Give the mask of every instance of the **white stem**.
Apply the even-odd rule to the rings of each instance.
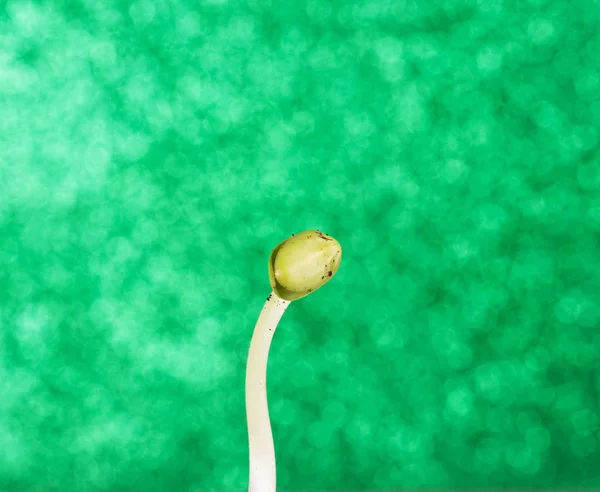
[[[272,292],[262,310],[255,327],[251,342],[247,361],[246,382],[246,410],[249,440],[250,467],[248,492],[276,492],[276,466],[273,440],[268,410],[266,380],[268,354],[272,338],[279,322],[290,302],[280,298]]]

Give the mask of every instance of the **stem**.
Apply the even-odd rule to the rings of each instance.
[[[278,323],[290,302],[282,299],[271,292],[262,310],[255,327],[251,342],[247,361],[246,382],[246,411],[248,427],[250,461],[249,492],[276,492],[276,466],[273,440],[268,410],[266,380],[268,355],[271,342]]]

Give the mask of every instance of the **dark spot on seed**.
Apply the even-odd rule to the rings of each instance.
[[[323,239],[327,241],[332,240],[321,233],[320,231],[317,231],[318,235]]]
[[[324,276],[322,276],[321,279],[324,279]]]
[[[328,276],[331,277],[332,276],[332,272],[331,269],[328,273]]]
[[[267,298],[267,301],[271,300],[272,294],[269,294]]]
[[[312,288],[307,291],[310,293],[311,293],[313,289]]]
[[[296,235],[292,233],[292,235],[290,236],[294,237]]]

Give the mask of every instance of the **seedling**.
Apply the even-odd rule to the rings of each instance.
[[[273,440],[268,409],[266,385],[267,360],[271,342],[279,321],[291,302],[306,296],[328,282],[338,270],[342,254],[341,246],[335,239],[317,230],[309,230],[292,236],[281,243],[272,251],[269,260],[269,276],[272,293],[268,296],[255,327],[251,342],[247,361],[246,382],[246,408],[249,442],[250,467],[248,492],[276,492],[276,464]]]

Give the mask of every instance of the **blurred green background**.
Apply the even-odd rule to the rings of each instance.
[[[325,1],[230,0],[46,1],[0,1],[0,491],[243,491],[247,486],[248,461],[244,401],[245,360],[254,324],[269,290],[266,261],[272,248],[292,233],[315,227],[339,239],[345,252],[340,271],[329,285],[288,308],[273,342],[269,363],[269,395],[281,490],[378,490],[400,488],[600,488],[600,252],[600,46],[598,1],[409,0]]]

